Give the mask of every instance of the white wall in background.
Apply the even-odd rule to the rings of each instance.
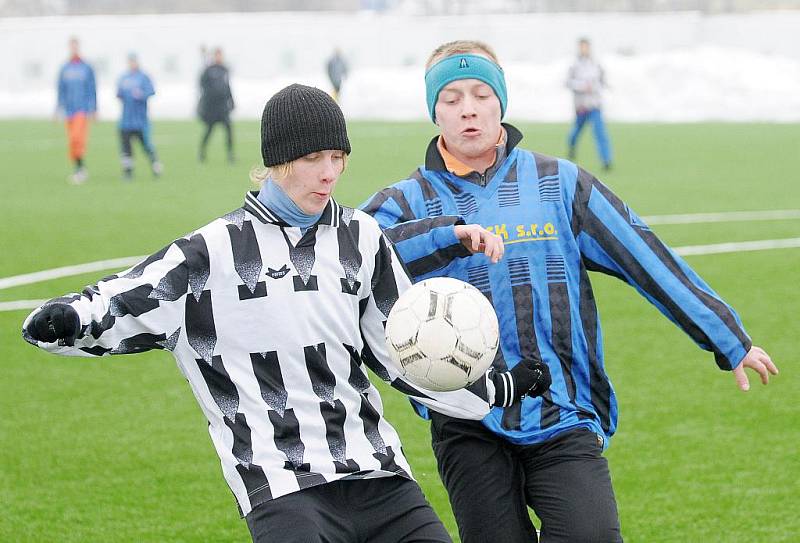
[[[342,106],[348,118],[425,119],[423,64],[430,50],[443,41],[462,38],[480,38],[494,46],[505,68],[509,87],[508,119],[562,121],[571,118],[571,97],[562,84],[579,36],[590,37],[609,77],[606,110],[611,119],[629,121],[755,120],[800,122],[800,11],[710,16],[692,12],[651,14],[541,14],[453,17],[410,17],[401,15],[318,13],[203,14],[0,19],[0,117],[47,117],[54,111],[56,74],[65,57],[67,39],[74,34],[82,40],[84,55],[98,71],[100,118],[115,119],[119,112],[114,86],[128,52],[137,51],[144,69],[153,77],[158,95],[151,100],[153,118],[191,118],[194,114],[202,45],[224,47],[231,68],[237,118],[258,118],[266,98],[283,86],[295,81],[327,88],[323,64],[334,46],[339,46],[350,61],[352,74],[343,91]]]

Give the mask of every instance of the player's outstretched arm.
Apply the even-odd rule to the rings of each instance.
[[[198,310],[210,301],[203,297],[201,282],[207,275],[208,254],[203,237],[198,234],[189,239],[181,238],[126,271],[107,277],[88,287],[79,294],[75,293],[53,299],[31,313],[22,324],[22,339],[51,353],[71,356],[97,356],[134,353],[152,349],[173,349],[185,327],[185,306],[190,305]],[[187,292],[195,303],[185,303]],[[190,277],[194,279],[193,286],[189,286]]]
[[[598,271],[617,277],[631,285],[662,313],[691,337],[700,348],[714,353],[716,363],[721,370],[730,371],[741,361],[752,347],[752,343],[735,311],[678,255],[665,244],[632,209],[607,187],[584,169],[569,171],[573,166],[564,163],[563,168],[568,179],[565,203],[573,212],[572,227],[584,264],[589,271]]]
[[[750,389],[749,379],[744,368],[750,368],[760,375],[762,384],[767,385],[769,381],[769,374],[776,375],[780,372],[777,367],[772,361],[769,355],[761,348],[757,346],[752,346],[740,363],[733,371],[739,389],[745,392]]]

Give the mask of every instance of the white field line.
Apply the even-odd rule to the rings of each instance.
[[[772,220],[800,219],[800,210],[767,210],[765,211],[753,211],[683,214],[644,216],[643,220],[649,225],[658,224],[680,224]],[[144,256],[139,256],[99,261],[24,274],[0,279],[0,290],[7,288],[90,272],[106,270],[118,267],[122,268],[130,266],[145,258]],[[757,242],[751,242],[694,246],[674,249],[681,255],[710,254],[729,252],[727,246],[738,247],[730,250],[753,250],[795,247],[790,240],[765,240]],[[783,242],[791,245],[779,245]],[[757,244],[767,244],[762,246]]]
[[[0,302],[0,312],[7,311],[12,311],[26,309],[34,309],[42,305],[46,300],[15,300],[17,301]]]
[[[680,224],[773,220],[800,219],[800,210],[766,210],[764,211],[750,211],[684,214],[642,216],[643,220],[649,225],[658,224]],[[95,271],[107,270],[117,267],[121,268],[131,266],[146,257],[138,256],[92,262],[4,278],[0,278],[0,290],[7,288]],[[731,244],[717,244],[705,246],[692,246],[684,248],[675,248],[679,254],[707,254],[729,252],[724,248]],[[759,242],[747,242],[743,245],[732,244],[742,248],[732,250],[761,250],[760,245],[755,249],[746,248],[752,243],[767,243],[763,248],[783,248],[788,246],[777,245],[773,246],[768,244],[780,242],[780,240],[766,240]],[[698,250],[703,251],[702,247],[709,247],[708,252],[693,252]]]
[[[743,242],[734,242],[703,245],[686,246],[674,248],[674,251],[683,256],[718,254],[736,252],[796,248],[800,247],[800,238],[789,238],[785,239],[763,240]]]
[[[680,214],[643,216],[642,218],[648,225],[663,224],[686,224],[703,223],[774,220],[800,219],[800,210],[795,209],[785,210],[742,211],[711,213]]]
[[[4,278],[0,278],[0,290],[17,286],[41,282],[57,278],[66,277],[97,271],[113,269],[124,269],[133,265],[147,257],[145,256],[133,256],[107,260],[98,261],[62,267],[19,275]]]
[[[11,277],[0,280],[0,289],[18,285],[47,280],[56,277],[61,277],[89,272],[131,266],[146,257],[130,257],[125,258],[95,262]],[[787,239],[763,240],[677,247],[673,249],[678,255],[687,256],[776,249],[800,248],[800,238],[789,238]],[[17,300],[6,302],[0,302],[0,312],[24,309],[34,309],[42,304],[46,300]],[[21,282],[19,278],[25,278]],[[14,285],[8,285],[11,281]]]

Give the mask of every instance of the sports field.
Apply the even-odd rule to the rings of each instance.
[[[800,248],[747,251],[734,247],[733,252],[686,256],[687,261],[738,311],[750,335],[772,355],[782,372],[764,389],[751,374],[752,391],[739,393],[732,375],[718,371],[711,355],[702,351],[634,291],[615,279],[592,274],[604,329],[607,370],[619,395],[620,426],[608,452],[626,542],[791,542],[800,535],[800,379],[797,374],[800,301]],[[0,542],[248,541],[248,534],[225,483],[202,415],[169,353],[161,351],[125,357],[94,359],[54,357],[27,345],[19,333],[28,310],[0,310]],[[207,165],[195,162],[200,126],[189,122],[158,122],[153,137],[166,169],[162,179],[153,181],[140,152],[135,182],[123,184],[119,174],[117,138],[113,123],[94,125],[87,160],[91,178],[84,186],[69,186],[63,126],[41,121],[4,121],[0,123],[0,279],[63,266],[154,252],[170,241],[238,206],[249,187],[248,169],[260,161],[258,123],[236,124],[237,165],[225,164],[220,132],[213,137]],[[692,125],[611,125],[616,155],[614,170],[601,178],[643,217],[714,212],[800,210],[800,125],[700,124]],[[408,174],[420,162],[435,127],[429,124],[351,123],[353,154],[335,195],[342,204],[357,205],[373,191]],[[673,247],[800,238],[800,218],[770,219],[767,213],[744,218],[721,214],[714,222],[653,220],[653,229]],[[409,460],[430,501],[456,538],[455,525],[430,452],[427,423],[413,415],[403,395],[382,388],[388,419],[400,430]],[[1,289],[0,302],[47,298],[79,289],[107,273],[94,272]],[[564,125],[519,125],[526,136],[521,146],[550,154],[564,153]],[[590,139],[585,133],[577,161],[592,172],[598,167]]]

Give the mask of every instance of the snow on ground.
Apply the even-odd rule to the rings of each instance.
[[[103,119],[117,119],[120,110],[114,87],[128,51],[138,51],[144,69],[152,74],[158,94],[149,102],[153,118],[193,119],[198,95],[197,82],[200,69],[199,45],[223,45],[231,68],[236,118],[258,119],[267,98],[286,85],[296,81],[328,89],[322,66],[333,45],[339,45],[351,63],[351,74],[344,86],[341,105],[349,119],[426,120],[422,65],[429,51],[444,40],[471,38],[484,39],[495,47],[504,65],[509,91],[508,120],[567,121],[573,116],[571,95],[563,84],[578,36],[590,35],[607,74],[605,110],[610,120],[636,122],[748,121],[800,122],[800,11],[708,16],[696,12],[651,14],[526,14],[510,16],[430,17],[287,13],[108,16],[0,19],[0,60],[5,68],[0,80],[0,118],[47,118],[55,111],[55,75],[64,58],[67,36],[80,36],[87,59],[97,67],[99,115]]]
[[[691,122],[709,120],[787,122],[800,122],[800,60],[714,46],[697,47],[635,56],[611,55],[602,58],[609,86],[605,93],[607,118],[619,121]],[[343,89],[342,106],[348,118],[399,120],[427,118],[422,66],[355,68]],[[505,65],[509,95],[508,118],[516,120],[563,121],[571,118],[571,95],[563,85],[570,58],[565,57],[548,63],[513,62]],[[296,81],[327,89],[327,82],[322,74],[316,72],[266,78],[233,78],[232,85],[237,106],[236,118],[258,118],[267,97],[284,86]],[[157,96],[150,101],[153,118],[193,118],[197,92],[194,82],[160,84],[156,80]],[[47,117],[53,113],[55,98],[52,88],[32,92],[11,92],[0,89],[0,117]],[[119,108],[112,85],[100,86],[98,99],[101,106],[101,118],[117,118]]]

